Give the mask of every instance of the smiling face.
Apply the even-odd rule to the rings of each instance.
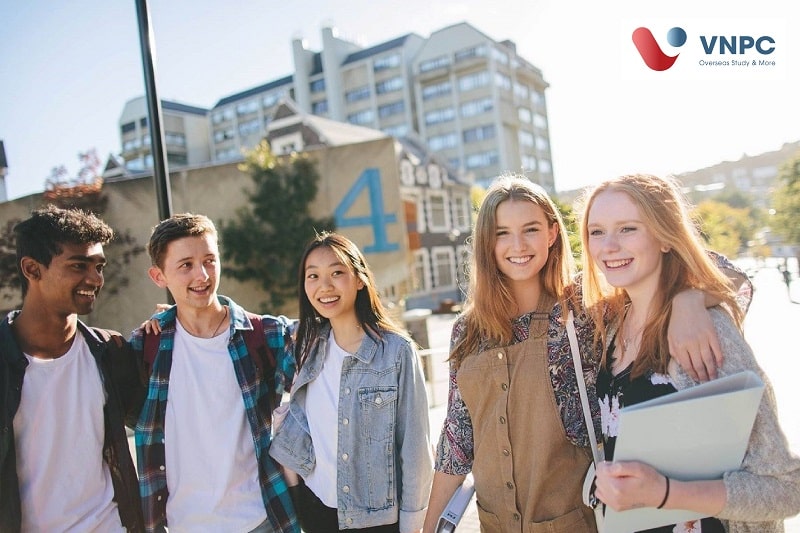
[[[539,283],[539,275],[548,258],[549,247],[553,244],[557,235],[557,228],[555,224],[548,224],[545,213],[541,207],[529,201],[507,200],[499,204],[496,211],[496,229],[494,251],[495,258],[499,271],[506,276],[512,288],[521,284]]]
[[[213,235],[207,233],[203,235],[179,238],[169,243],[163,262],[163,267],[152,266],[149,271],[150,278],[160,287],[168,289],[179,307],[184,306],[200,310],[216,305],[220,273],[219,251],[217,241]]]
[[[356,275],[340,258],[332,249],[326,246],[320,246],[309,253],[306,259],[304,267],[304,290],[308,299],[318,314],[334,323],[341,321],[357,322],[355,307],[357,292],[364,287],[364,283]]]
[[[29,257],[24,258],[21,266],[29,282],[30,296],[42,299],[45,309],[52,310],[64,317],[74,314],[85,315],[92,311],[97,296],[104,283],[103,270],[107,262],[101,244],[77,244],[63,243],[61,253],[53,256],[49,266],[45,266]]]
[[[603,274],[610,285],[626,290],[630,296],[654,294],[658,285],[662,262],[663,246],[655,237],[644,222],[637,206],[625,192],[608,190],[598,194],[594,199],[589,209],[587,220],[588,252],[597,267]]]

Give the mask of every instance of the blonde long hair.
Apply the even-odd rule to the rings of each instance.
[[[540,274],[543,292],[548,293],[563,301],[565,297],[565,289],[570,282],[574,271],[574,264],[564,224],[560,213],[544,189],[526,178],[518,175],[506,175],[497,178],[490,186],[479,210],[472,237],[472,251],[467,299],[461,319],[465,324],[464,333],[452,349],[450,358],[459,365],[466,356],[477,351],[483,342],[498,346],[510,344],[513,339],[509,311],[518,307],[505,277],[500,271],[494,253],[497,229],[496,216],[498,206],[508,200],[532,202],[543,210],[550,228],[557,226],[557,236],[549,251],[547,260]]]
[[[633,375],[638,376],[648,369],[665,373],[669,362],[667,332],[674,297],[683,290],[692,288],[701,290],[711,297],[718,299],[741,330],[743,314],[735,299],[735,294],[730,281],[719,269],[706,252],[697,229],[690,216],[688,203],[674,180],[646,174],[623,175],[606,181],[589,192],[584,202],[580,224],[580,229],[583,248],[583,300],[597,324],[612,323],[620,321],[629,300],[624,289],[611,287],[607,282],[588,252],[588,235],[587,220],[594,201],[599,194],[610,191],[625,193],[637,207],[644,223],[657,241],[670,249],[663,254],[659,284],[654,300],[658,306],[651,313],[644,327],[639,354],[633,366]],[[608,344],[607,328],[597,328],[597,340],[603,348]]]

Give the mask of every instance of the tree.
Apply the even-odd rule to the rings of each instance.
[[[220,222],[220,238],[224,244],[222,253],[228,264],[223,273],[240,281],[255,280],[269,296],[269,302],[262,303],[263,311],[269,306],[279,308],[290,298],[296,297],[297,275],[300,258],[306,243],[319,231],[336,229],[333,217],[313,218],[310,212],[310,204],[317,196],[320,177],[315,163],[306,156],[295,154],[282,158],[275,157],[266,141],[262,141],[258,147],[248,152],[240,169],[251,176],[254,188],[247,192],[250,204],[237,210],[234,219]]]
[[[698,224],[701,234],[705,240],[708,248],[730,257],[736,257],[741,249],[747,246],[747,242],[752,238],[751,222],[749,208],[738,209],[724,203],[709,200],[700,203],[694,210],[692,214]]]
[[[779,184],[772,196],[772,205],[775,213],[770,219],[771,229],[777,234],[783,237],[789,244],[800,245],[800,152],[781,167],[778,178]],[[800,250],[798,250],[798,260],[800,260]]]
[[[16,251],[15,236],[13,231],[13,227],[22,220],[18,219],[9,220],[0,233],[0,290],[5,300],[11,300],[16,297],[21,299],[21,284],[18,276],[16,262]]]

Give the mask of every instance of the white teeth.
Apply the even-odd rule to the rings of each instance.
[[[94,291],[78,291],[77,290],[78,294],[86,296],[94,296]]]
[[[509,257],[508,260],[513,263],[518,264],[523,264],[529,261],[532,257],[533,256],[525,256],[523,257]]]
[[[605,263],[607,267],[612,268],[617,268],[631,263],[633,261],[630,259],[624,259],[626,260],[622,260],[606,261]]]
[[[320,298],[319,301],[322,303],[331,303],[338,300],[340,298],[336,297],[328,297],[324,298]]]

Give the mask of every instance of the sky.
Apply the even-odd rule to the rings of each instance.
[[[147,2],[155,44],[156,87],[159,97],[211,109],[219,99],[293,73],[291,40],[301,36],[311,50],[319,51],[322,27],[335,27],[341,37],[369,47],[411,32],[426,37],[440,28],[461,22],[468,22],[494,40],[514,40],[519,54],[542,70],[549,87],[546,92],[553,171],[558,192],[577,188],[629,172],[680,173],[773,150],[800,139],[800,45],[786,31],[800,22],[792,3],[784,0],[673,0],[669,2],[568,0],[301,0],[158,0]],[[73,176],[79,169],[78,153],[95,147],[102,161],[121,150],[117,123],[126,102],[145,93],[135,0],[103,0],[0,0],[0,137],[4,142],[9,167],[5,183],[9,200],[41,191],[52,168],[63,164]],[[656,42],[669,56],[679,55],[672,69],[660,72],[648,70],[632,43],[631,32],[640,25],[651,29]],[[719,55],[713,38],[770,37],[774,51],[767,55],[752,47],[739,54]],[[747,59],[748,66],[698,66],[704,57],[700,36],[719,60]],[[667,30],[682,27],[689,36],[685,45],[674,47]],[[775,60],[776,66],[755,66],[749,61]],[[762,40],[761,51],[766,52],[771,43]]]

